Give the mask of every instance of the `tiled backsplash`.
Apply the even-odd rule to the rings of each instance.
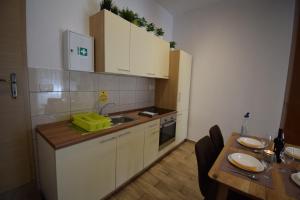
[[[104,109],[104,113],[109,113],[145,107],[154,105],[155,83],[154,79],[138,77],[115,75],[99,74],[93,73],[69,71],[42,69],[29,68],[29,84],[30,90],[31,112],[33,128],[39,124],[47,123],[69,119],[72,113],[92,111],[99,111],[102,105],[98,104],[98,98],[99,92],[104,90],[107,91],[109,98],[109,103],[114,103],[114,105],[109,105]]]

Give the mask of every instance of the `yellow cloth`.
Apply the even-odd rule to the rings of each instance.
[[[229,160],[235,165],[240,168],[248,171],[257,172],[257,168],[253,166],[249,166],[241,164],[242,163],[239,163],[232,159]]]
[[[262,145],[258,145],[246,143],[244,141],[240,140],[238,141],[245,146],[253,148],[260,148],[261,146]]]

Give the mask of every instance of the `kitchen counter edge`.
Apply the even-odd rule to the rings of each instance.
[[[64,148],[90,140],[111,134],[129,128],[145,123],[155,120],[159,119],[166,116],[178,113],[174,110],[167,113],[155,116],[151,118],[138,115],[138,111],[118,113],[124,115],[133,117],[137,118],[134,121],[115,126],[107,129],[94,132],[84,135],[82,135],[80,131],[73,128],[70,126],[72,125],[71,120],[67,120],[43,125],[38,125],[35,130],[41,136],[56,150]]]

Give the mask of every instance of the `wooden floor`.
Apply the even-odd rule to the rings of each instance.
[[[119,191],[109,198],[109,200],[153,200],[157,199],[188,200],[196,200],[203,199],[199,189],[197,175],[197,164],[195,155],[194,150],[194,143],[189,142],[185,142],[175,150],[148,170],[147,171],[121,190]]]

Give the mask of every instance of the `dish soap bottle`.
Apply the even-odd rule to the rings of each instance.
[[[281,159],[280,155],[282,151],[284,148],[285,143],[284,138],[284,136],[283,129],[280,128],[278,132],[278,136],[274,139],[274,150],[276,157],[277,163],[281,163],[282,160]]]
[[[248,121],[250,117],[250,113],[248,111],[244,116],[242,125],[241,130],[241,131],[240,135],[243,136],[247,134],[248,132]]]

